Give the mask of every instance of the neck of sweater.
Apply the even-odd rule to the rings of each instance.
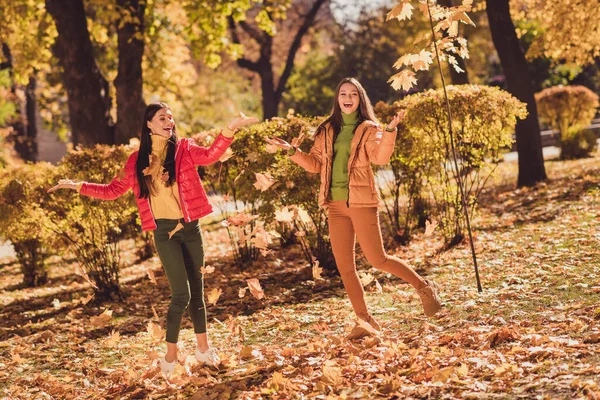
[[[169,138],[157,135],[151,135],[152,151],[152,153],[156,155],[163,154],[166,148]]]
[[[355,126],[358,122],[358,110],[357,110],[349,114],[343,113],[342,114],[343,122],[343,126],[349,126],[347,125]]]

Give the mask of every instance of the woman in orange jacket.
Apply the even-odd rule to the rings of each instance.
[[[441,307],[437,284],[421,277],[404,261],[386,254],[383,245],[378,213],[379,197],[371,164],[383,165],[388,163],[393,152],[397,131],[396,127],[404,114],[398,113],[382,132],[374,113],[372,105],[362,85],[355,78],[345,78],[338,84],[331,114],[317,129],[311,151],[307,153],[279,138],[267,138],[267,142],[287,151],[292,160],[309,172],[320,173],[319,205],[327,208],[331,244],[338,269],[356,315],[375,329],[380,331],[380,326],[368,311],[365,303],[363,287],[357,274],[355,259],[355,242],[357,238],[368,261],[376,268],[392,274],[406,281],[416,289],[421,299],[425,315],[434,316]]]

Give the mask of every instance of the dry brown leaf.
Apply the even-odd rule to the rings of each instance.
[[[336,362],[332,360],[328,360],[324,362],[322,369],[322,373],[321,380],[324,384],[334,386],[340,386],[343,382],[342,370]]]
[[[287,206],[282,209],[278,210],[275,211],[275,219],[280,222],[293,222],[294,212],[289,210]]]
[[[255,173],[256,181],[254,184],[254,187],[262,192],[263,192],[270,188],[275,182],[271,175],[268,173]]]
[[[151,321],[149,321],[147,327],[147,331],[150,335],[153,340],[157,341],[162,340],[162,339],[164,335],[164,331],[159,325],[154,323]]]
[[[314,260],[313,262],[312,271],[312,275],[314,280],[322,279],[321,275],[323,271],[323,268],[319,266],[319,260]]]
[[[109,336],[104,342],[106,345],[111,347],[117,345],[120,340],[120,334],[118,331],[114,330],[113,330]]]
[[[260,300],[265,297],[264,291],[261,287],[259,280],[255,278],[251,278],[253,279],[247,279],[246,282],[247,280],[248,287],[252,295],[259,300]]]
[[[248,287],[241,287],[243,288],[239,288],[238,294],[239,298],[241,298],[245,297],[245,295],[248,289]]]
[[[155,285],[157,285],[157,283],[155,275],[153,270],[149,268],[146,272],[147,272],[147,275],[151,282]]]
[[[434,232],[438,225],[438,222],[435,220],[426,220],[426,226],[424,235],[425,237],[429,237],[433,235]]]
[[[94,327],[98,328],[102,328],[110,324],[111,319],[113,311],[109,309],[108,309],[98,316],[94,316],[90,318],[90,324]]]
[[[362,320],[357,320],[356,324],[350,333],[345,338],[349,340],[354,340],[365,337],[370,336],[376,336],[380,334],[370,325],[366,322]]]

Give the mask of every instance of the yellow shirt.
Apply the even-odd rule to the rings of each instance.
[[[150,202],[152,211],[155,219],[179,219],[183,217],[177,182],[174,182],[172,186],[168,186],[162,175],[164,171],[162,167],[167,151],[167,143],[168,139],[157,135],[151,135],[152,147],[152,155],[157,158],[150,157],[161,164],[161,168],[156,168],[152,176],[152,184],[150,188]]]

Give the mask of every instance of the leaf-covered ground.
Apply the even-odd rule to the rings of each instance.
[[[484,196],[481,211],[476,219],[476,244],[484,292],[477,293],[469,246],[462,246],[443,253],[441,239],[418,237],[407,247],[388,250],[404,258],[442,287],[444,307],[437,318],[427,319],[413,290],[405,283],[361,264],[371,311],[382,324],[382,334],[349,341],[345,338],[355,324],[350,305],[337,276],[314,281],[311,271],[296,248],[281,249],[242,272],[227,257],[226,235],[222,231],[206,232],[208,264],[216,269],[206,276],[206,291],[223,290],[215,305],[208,305],[211,340],[223,360],[218,369],[198,366],[193,359],[193,335],[187,315],[181,337],[180,365],[168,382],[156,368],[156,359],[164,350],[160,337],[169,294],[166,279],[156,258],[135,265],[132,245],[124,242],[123,302],[83,305],[91,290],[82,278],[74,274],[74,260],[52,259],[50,283],[41,289],[20,288],[19,267],[13,260],[3,259],[0,265],[0,397],[10,399],[203,398],[488,398],[600,398],[600,158],[546,164],[550,181],[534,188],[515,190],[516,164],[507,162],[500,169],[500,177]],[[266,295],[260,301],[248,293],[238,297],[248,278],[258,278]],[[157,278],[154,285],[148,271]]]

